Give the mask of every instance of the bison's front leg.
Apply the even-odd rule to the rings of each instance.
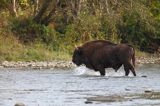
[[[105,69],[103,70],[98,71],[100,72],[101,76],[105,76]]]
[[[96,70],[98,70],[99,71],[101,76],[105,76],[105,68],[104,68],[101,66],[97,66]]]

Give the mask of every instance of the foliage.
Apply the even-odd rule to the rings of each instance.
[[[151,52],[157,52],[160,46],[160,0],[154,0],[151,1],[147,0],[120,0],[122,1],[114,0],[50,0],[16,0],[16,4],[14,8],[13,4],[13,0],[0,0],[0,37],[1,37],[0,41],[6,41],[1,44],[0,48],[1,60],[14,60],[18,59],[23,60],[33,60],[31,59],[40,60],[45,60],[45,58],[48,60],[58,58],[62,58],[57,53],[71,55],[73,51],[75,45],[80,45],[85,42],[90,40],[99,39],[105,39],[117,43],[123,42],[124,43],[129,43],[133,45],[138,49],[144,51]],[[7,43],[8,42],[12,42],[13,46]],[[17,15],[12,15],[14,11]]]
[[[21,42],[25,44],[28,43],[39,42],[43,42],[47,44],[45,45],[56,45],[57,42],[56,41],[58,37],[58,32],[55,31],[48,27],[47,26],[38,24],[33,21],[29,19],[25,19],[19,20],[20,19],[15,19],[12,21],[11,28],[12,32],[14,32],[16,36]],[[56,48],[56,46],[53,47]]]

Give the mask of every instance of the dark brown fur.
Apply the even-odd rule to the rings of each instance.
[[[136,76],[135,69],[134,71],[135,59],[135,52],[133,47],[129,45],[125,44],[115,44],[108,41],[102,40],[97,40],[95,41],[88,42],[81,46],[77,48],[76,48],[74,52],[72,61],[77,65],[85,64],[86,66],[87,67],[96,71],[99,71],[102,76],[106,75],[105,74],[105,68],[112,68],[116,70],[117,71],[123,64],[124,66],[125,74],[127,77],[130,71],[131,70],[134,75],[135,76]],[[131,62],[132,59],[132,63]],[[133,63],[133,65],[131,64]]]

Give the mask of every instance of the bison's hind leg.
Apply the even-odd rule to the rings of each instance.
[[[133,65],[130,64],[130,69],[132,72],[135,77],[136,75],[136,73],[134,68]]]
[[[131,69],[131,71],[135,77],[136,75],[136,73],[132,64],[131,63],[128,63],[124,64],[125,75],[128,76]]]

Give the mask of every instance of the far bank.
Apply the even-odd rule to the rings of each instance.
[[[72,68],[76,67],[72,62],[71,60],[54,60],[50,61],[4,61],[0,62],[0,68],[25,68],[40,69],[45,69],[60,68]],[[160,57],[136,57],[136,67],[137,67],[142,64],[160,64]]]

